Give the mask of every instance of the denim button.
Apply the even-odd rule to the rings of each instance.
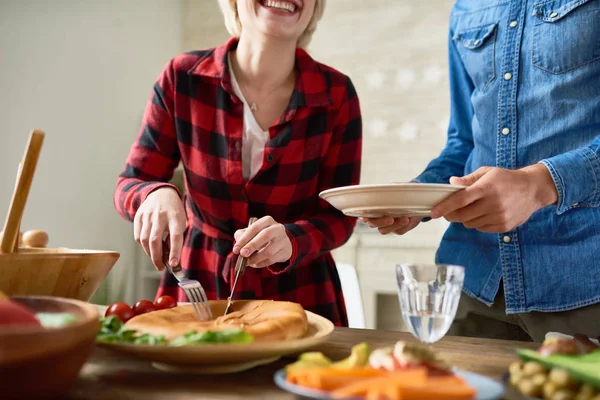
[[[580,204],[577,202],[575,202],[571,204],[572,207],[576,207]]]
[[[558,13],[554,12],[550,14],[551,19],[552,18],[556,18],[558,15]]]
[[[506,136],[506,135],[510,134],[510,129],[508,128],[503,128],[501,132],[502,132],[502,134]]]
[[[517,21],[514,21],[510,22],[509,26],[512,28],[515,28],[518,24],[518,22]]]
[[[511,240],[510,236],[506,235],[502,237],[502,239],[504,243],[510,243],[511,241]]]
[[[512,74],[510,73],[505,73],[504,75],[504,79],[508,81],[508,80],[512,79]]]

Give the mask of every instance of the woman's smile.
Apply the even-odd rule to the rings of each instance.
[[[302,4],[300,1],[294,0],[259,0],[259,5],[271,12],[278,15],[290,16],[291,15],[297,14],[301,11]]]

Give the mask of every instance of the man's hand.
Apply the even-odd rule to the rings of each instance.
[[[556,188],[548,169],[542,164],[537,164],[517,170],[510,170],[492,167],[483,167],[470,174],[461,178],[453,177],[449,180],[451,184],[468,186],[463,190],[456,193],[432,209],[432,218],[438,218],[442,217],[451,222],[463,223],[465,227],[485,232],[502,233],[510,231],[522,224],[537,210],[549,205],[556,203],[558,196]]]
[[[408,217],[402,217],[396,218],[392,217],[370,218],[360,217],[361,222],[365,223],[372,228],[377,228],[381,235],[386,235],[390,233],[394,233],[398,235],[402,235],[413,229],[421,222],[422,218]]]

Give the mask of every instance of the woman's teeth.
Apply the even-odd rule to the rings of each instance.
[[[294,13],[296,11],[296,7],[292,4],[287,2],[282,1],[266,0],[265,0],[263,4],[267,7],[274,8],[290,12],[290,13]]]

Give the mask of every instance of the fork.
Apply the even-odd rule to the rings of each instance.
[[[177,279],[179,287],[183,290],[191,304],[196,315],[199,320],[212,320],[213,318],[212,312],[204,289],[200,283],[196,280],[192,280],[185,277],[183,270],[180,264],[172,268],[168,261],[169,255],[169,248],[168,243],[169,237],[167,236],[163,242],[163,262],[165,266],[173,276]]]

